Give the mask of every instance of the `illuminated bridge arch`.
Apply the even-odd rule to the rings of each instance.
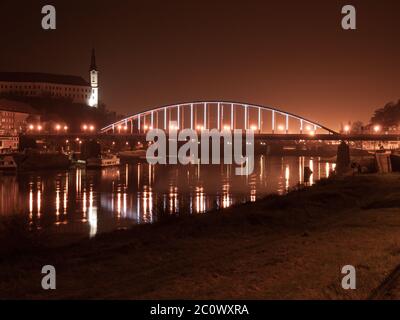
[[[174,129],[181,130],[186,129],[201,130],[205,129],[230,130],[234,129],[251,130],[256,134],[258,133],[263,134],[267,133],[278,134],[314,134],[321,132],[331,134],[337,133],[324,126],[313,121],[285,111],[276,108],[246,103],[221,101],[199,101],[197,102],[188,102],[164,106],[138,113],[109,125],[101,129],[101,133],[110,134],[143,134],[150,129],[156,128],[165,130]]]

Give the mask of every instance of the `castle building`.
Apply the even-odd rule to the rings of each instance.
[[[68,99],[75,103],[80,103],[85,104],[91,107],[98,107],[99,97],[99,92],[98,73],[94,48],[92,52],[90,70],[90,82],[79,76],[62,75],[43,73],[21,72],[0,72],[0,96],[7,97],[12,96],[35,97],[58,99]]]

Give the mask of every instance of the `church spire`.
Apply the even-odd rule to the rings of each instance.
[[[96,59],[95,54],[95,50],[93,47],[92,51],[91,60],[90,70],[97,70]]]
[[[91,58],[90,73],[90,77],[91,95],[89,99],[88,104],[92,107],[96,107],[98,106],[99,96],[99,92],[98,73],[96,62],[95,51],[93,47],[92,52]]]

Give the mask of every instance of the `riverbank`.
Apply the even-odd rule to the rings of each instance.
[[[400,262],[400,196],[399,192],[400,174],[356,176],[338,180],[325,180],[310,188],[293,192],[283,197],[271,196],[257,202],[233,207],[209,214],[189,217],[173,218],[159,224],[138,226],[130,230],[101,235],[92,240],[84,241],[69,246],[51,247],[42,239],[35,239],[35,245],[27,244],[1,255],[0,272],[0,298],[29,298],[44,299],[63,298],[197,299],[364,299],[369,297],[373,291]],[[40,286],[42,265],[53,264],[57,271],[57,291],[43,291]],[[346,291],[341,288],[341,267],[350,264],[357,268],[357,290]],[[12,241],[2,241],[2,246],[12,245]]]

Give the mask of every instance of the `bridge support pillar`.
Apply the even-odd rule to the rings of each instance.
[[[346,143],[345,141],[342,141],[340,145],[338,146],[337,155],[336,167],[336,171],[338,175],[342,175],[349,171],[350,169],[350,151],[349,147]]]

